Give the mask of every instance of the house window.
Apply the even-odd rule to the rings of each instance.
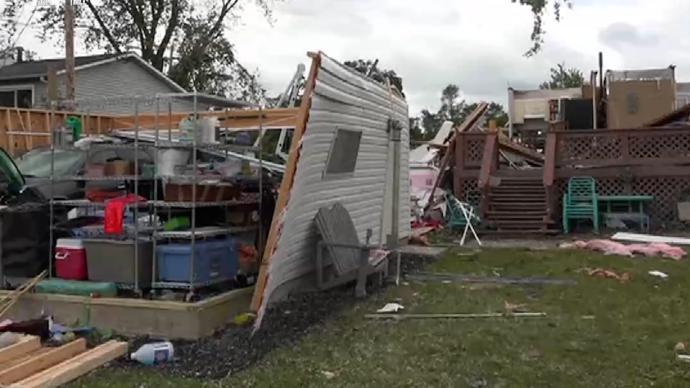
[[[325,173],[326,175],[343,174],[352,174],[355,170],[362,132],[353,130],[337,129],[335,137],[329,155]]]
[[[22,86],[0,87],[0,106],[22,108],[31,108],[33,105],[33,88],[30,84],[26,86]]]

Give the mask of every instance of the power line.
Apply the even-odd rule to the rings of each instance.
[[[31,21],[37,10],[39,6],[40,2],[40,0],[36,0],[34,7],[31,12],[27,21],[22,27],[13,43],[8,46],[2,53],[4,54],[8,52],[9,50],[13,49],[15,45],[16,45],[23,34],[27,27],[27,26],[31,24]],[[9,40],[13,39],[12,38],[11,36]]]

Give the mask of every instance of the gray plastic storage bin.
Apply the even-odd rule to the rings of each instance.
[[[115,240],[85,239],[83,242],[86,252],[89,281],[112,282],[134,285],[135,280],[135,245],[133,240],[119,241]],[[149,241],[138,241],[138,247],[139,251],[137,271],[138,275],[139,287],[150,286],[152,274],[153,244]]]

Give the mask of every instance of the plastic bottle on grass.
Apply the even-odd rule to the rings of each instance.
[[[167,342],[152,343],[143,345],[135,352],[130,355],[131,359],[146,365],[152,365],[172,361],[174,356],[174,348],[172,343],[165,341]]]

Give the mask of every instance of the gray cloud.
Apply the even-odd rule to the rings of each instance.
[[[601,31],[599,35],[601,42],[613,48],[619,48],[625,45],[640,46],[651,46],[659,43],[659,37],[651,33],[643,33],[636,27],[630,24],[622,22],[618,22],[610,25]]]

